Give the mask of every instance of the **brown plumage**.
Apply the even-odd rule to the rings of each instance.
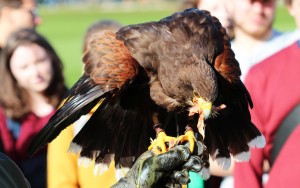
[[[134,58],[130,56],[130,52],[128,50],[124,45],[124,41],[116,40],[115,34],[111,32],[107,32],[101,36],[100,40],[93,40],[89,45],[89,49],[86,53],[83,58],[83,62],[85,63],[85,74],[90,76],[91,80],[101,88],[105,92],[111,91],[116,88],[121,89],[128,80],[133,80],[138,73],[138,62],[136,62]]]
[[[72,142],[80,148],[71,148],[76,151],[80,151],[81,157],[93,159],[98,163],[109,163],[108,154],[113,154],[117,166],[130,166],[134,160],[124,162],[124,158],[132,156],[136,157],[146,150],[150,142],[150,137],[155,138],[154,126],[158,134],[163,131],[170,135],[176,136],[184,133],[185,129],[200,133],[199,139],[207,145],[207,152],[202,159],[207,160],[208,153],[226,169],[230,166],[230,154],[238,160],[249,160],[249,147],[264,147],[264,138],[252,123],[248,107],[253,105],[248,92],[240,79],[241,72],[238,64],[230,47],[229,37],[217,18],[211,16],[208,12],[195,9],[189,9],[183,12],[176,13],[157,22],[151,22],[123,27],[116,33],[107,32],[100,36],[95,37],[91,42],[83,58],[85,65],[85,73],[66,95],[66,99],[60,108],[37,137],[31,146],[31,152],[53,140],[63,129],[78,120],[80,116],[89,113],[96,105],[96,110],[79,133],[75,137]],[[225,109],[217,110],[211,109],[211,103],[216,107],[226,105]],[[206,160],[203,166],[208,167]],[[206,126],[204,130],[204,119]]]

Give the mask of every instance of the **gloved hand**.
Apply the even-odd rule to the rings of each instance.
[[[206,169],[208,172],[208,164],[205,163],[206,159],[203,159],[208,156],[202,154],[205,153],[205,146],[200,142],[196,142],[194,152],[192,155],[190,152],[188,144],[184,145],[180,145],[176,146],[165,153],[156,155],[151,151],[147,151],[142,154],[137,160],[125,177],[120,179],[112,188],[135,188],[176,187],[180,187],[180,184],[186,184],[189,182],[189,178],[188,171],[192,171],[197,172],[201,174],[206,173]]]

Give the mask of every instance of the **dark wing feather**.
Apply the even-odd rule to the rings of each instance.
[[[96,163],[102,163],[107,154],[115,154],[115,163],[120,164],[124,167],[132,164],[121,163],[122,158],[129,157],[138,157],[141,153],[145,151],[150,143],[150,137],[154,138],[155,136],[154,132],[152,128],[153,124],[152,115],[152,108],[157,108],[155,104],[151,100],[149,94],[148,78],[140,74],[131,85],[126,88],[126,90],[118,92],[117,94],[105,98],[98,109],[95,111],[90,119],[75,137],[72,142],[80,146],[81,146],[80,156],[95,159]]]
[[[106,97],[99,108],[94,113],[92,117],[75,137],[72,142],[81,147],[80,156],[86,158],[95,159],[96,164],[99,163],[106,163],[105,159],[107,154],[114,154],[114,161],[117,166],[128,167],[132,165],[133,159],[130,164],[124,159],[128,157],[134,157],[136,158],[146,150],[150,143],[150,138],[155,138],[155,133],[153,130],[153,123],[152,114],[159,111],[161,123],[166,127],[166,131],[168,135],[176,136],[178,132],[174,131],[175,114],[169,113],[164,109],[159,107],[151,100],[149,90],[150,89],[148,84],[149,80],[145,73],[142,69],[134,82],[124,90],[119,92],[113,96]]]
[[[94,106],[98,103],[101,98],[105,98],[106,96],[111,96],[119,90],[128,85],[133,81],[138,73],[138,64],[130,55],[127,49],[124,45],[122,41],[117,40],[114,33],[105,33],[102,35],[97,37],[93,40],[91,42],[88,49],[83,58],[85,65],[85,73],[79,80],[67,93],[66,97],[61,106],[43,129],[35,138],[30,146],[29,153],[34,153],[37,149],[50,142],[65,128],[73,123],[81,117],[79,116],[89,113]]]
[[[68,92],[66,97],[62,103],[64,103],[51,118],[45,126],[36,137],[32,140],[29,150],[29,154],[33,154],[36,150],[50,142],[58,136],[61,131],[74,122],[83,114],[89,113],[92,108],[98,103],[98,98],[105,93],[96,85],[91,84],[90,76],[83,75]]]
[[[228,35],[227,36],[226,31],[220,24],[216,24],[220,26],[218,26],[219,31],[220,35],[220,40],[223,40],[223,52],[216,57],[214,64],[215,69],[230,83],[234,85],[240,90],[239,93],[241,93],[244,99],[238,99],[242,101],[242,100],[247,101],[246,107],[248,108],[248,103],[252,109],[253,105],[252,100],[249,93],[244,85],[240,79],[241,73],[241,72],[238,61],[235,59],[235,55],[231,48],[230,39]],[[215,21],[217,21],[215,17]]]

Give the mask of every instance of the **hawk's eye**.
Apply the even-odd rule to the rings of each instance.
[[[200,98],[200,96],[198,92],[194,91],[193,90],[193,95],[196,97]]]

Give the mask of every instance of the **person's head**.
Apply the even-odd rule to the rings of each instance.
[[[22,6],[31,12],[33,16],[34,20],[33,19],[34,23],[34,26],[40,25],[42,22],[42,20],[38,13],[38,6],[36,0],[22,0]]]
[[[230,12],[228,9],[229,2],[226,0],[183,0],[181,6],[180,5],[180,10],[183,10],[189,8],[197,8],[200,10],[206,10],[210,12],[212,16],[214,16],[218,18],[222,25],[226,30],[231,38],[234,38],[233,26],[231,18]]]
[[[99,20],[101,21],[97,21],[91,24],[86,31],[83,40],[83,52],[85,52],[87,48],[88,43],[94,34],[103,32],[104,31],[112,31],[116,32],[118,30],[122,27],[122,25],[116,21],[112,20]]]
[[[211,14],[212,15],[218,18],[224,28],[226,28],[227,32],[232,36],[233,34],[233,30],[232,32],[233,27],[230,13],[228,9],[228,4],[227,0],[199,0],[197,6],[197,8],[201,10],[201,9],[208,10]]]
[[[184,0],[180,1],[179,11],[182,11],[189,8],[197,8],[198,4],[201,0]]]
[[[235,34],[239,33],[239,32],[250,36],[257,39],[264,40],[271,35],[272,28],[275,15],[276,4],[276,0],[232,0],[231,7],[231,12],[234,28]]]
[[[297,28],[300,29],[300,0],[285,0],[285,3],[289,11],[290,15],[294,17]]]
[[[33,0],[29,0],[32,2],[30,3],[28,2],[24,4],[25,3],[21,0],[0,0],[0,45],[1,47],[5,46],[6,41],[9,35],[13,32],[23,28],[33,28],[40,23],[40,19],[37,15],[36,9],[36,5]]]
[[[39,95],[46,97],[49,103],[56,107],[60,101],[66,89],[62,72],[62,62],[54,50],[45,38],[32,29],[23,29],[12,34],[9,38],[6,46],[2,52],[0,64],[0,80],[3,84],[0,90],[0,104],[8,116],[15,118],[21,118],[30,111],[32,96]]]

